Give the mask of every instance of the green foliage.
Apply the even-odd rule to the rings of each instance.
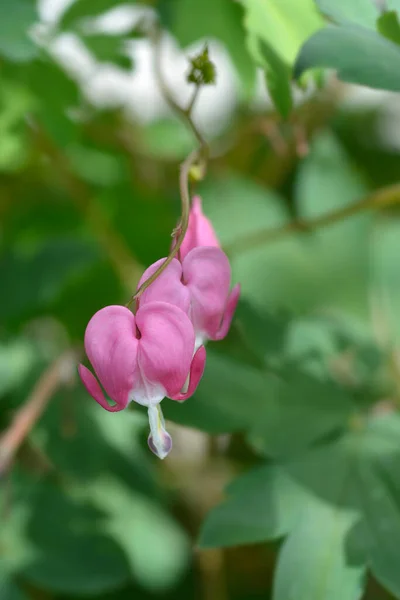
[[[351,23],[370,28],[375,30],[375,24],[379,14],[378,8],[376,4],[370,0],[353,0],[351,3],[346,0],[316,0],[316,4],[323,14],[335,23],[342,24]]]
[[[243,25],[242,24],[243,12],[239,4],[225,0],[204,0],[200,3],[194,3],[190,0],[161,0],[159,8],[163,23],[173,34],[181,45],[185,47],[192,43],[205,37],[215,38],[223,43],[230,54],[241,82],[241,89],[247,97],[254,86],[255,69],[245,45]]]
[[[295,67],[295,76],[299,77],[307,69],[318,67],[324,67],[336,69],[340,78],[344,81],[375,88],[393,91],[400,91],[400,82],[398,76],[398,72],[400,64],[400,49],[391,41],[368,29],[352,25],[344,25],[340,27],[328,27],[318,32],[305,43],[300,52]]]
[[[84,42],[87,47],[99,62],[110,62],[122,68],[130,69],[131,65],[131,59],[129,58],[124,50],[124,43],[127,39],[121,39],[120,35],[91,34],[91,35],[84,35]]]
[[[190,600],[198,596],[239,600],[386,600],[400,598],[400,579],[398,566],[400,486],[399,347],[400,281],[399,159],[396,101],[388,111],[384,101],[365,107],[345,102],[347,88],[333,79],[326,88],[322,68],[334,68],[343,81],[400,92],[399,0],[388,0],[381,12],[371,0],[229,0],[129,2],[140,14],[139,24],[125,23],[105,31],[95,19],[126,3],[109,0],[76,0],[66,7],[58,22],[42,22],[34,0],[0,2],[0,573],[0,600]],[[187,56],[186,77],[195,84],[222,83],[205,89],[192,117],[211,148],[205,178],[191,185],[190,194],[198,193],[232,265],[232,282],[241,284],[241,298],[227,339],[208,343],[206,371],[194,396],[182,404],[165,398],[162,407],[175,446],[166,461],[157,461],[147,447],[148,425],[144,409],[133,402],[125,412],[109,414],[90,398],[75,373],[78,362],[87,363],[82,344],[88,319],[103,306],[127,303],[144,268],[168,253],[180,214],[179,165],[197,145],[187,120],[160,110],[152,121],[137,100],[157,104],[151,78],[140,80],[152,18],[174,37]],[[92,74],[101,81],[102,64],[124,70],[116,78],[138,74],[133,109],[106,108],[90,101],[72,59],[65,68],[56,56],[73,33],[100,65]],[[230,74],[222,72],[213,41],[220,42],[232,61],[237,93],[224,125],[210,142],[203,109],[218,112],[219,93]],[[275,107],[260,104],[255,89],[257,69]],[[59,357],[74,350],[77,358],[57,371]],[[178,85],[170,93],[185,108]],[[4,473],[2,462],[12,452],[10,469]]]
[[[397,552],[398,507],[394,501],[398,479],[393,470],[399,455],[397,440],[400,423],[397,415],[370,417],[337,441],[309,451],[302,457],[289,462],[261,467],[243,476],[228,488],[226,502],[215,508],[206,519],[200,541],[204,547],[227,546],[271,539],[290,533],[281,549],[276,575],[273,597],[278,599],[288,597],[296,586],[296,598],[336,598],[338,594],[350,599],[360,598],[363,592],[365,563],[368,563],[373,573],[397,596],[399,592],[399,578],[394,563]],[[246,514],[246,518],[241,518],[237,527],[238,514]]]
[[[390,40],[397,44],[400,44],[400,27],[398,14],[394,11],[389,11],[382,14],[377,21],[377,28],[380,33]]]
[[[0,56],[8,60],[15,62],[26,62],[31,60],[36,56],[37,52],[35,45],[28,34],[28,30],[37,20],[37,14],[34,4],[31,0],[3,0],[0,7]]]
[[[287,118],[291,112],[293,104],[292,93],[290,83],[290,69],[285,62],[281,60],[277,53],[263,40],[261,43],[261,52],[265,66],[265,72],[267,87],[272,100],[276,108],[283,118]]]
[[[97,17],[110,10],[115,8],[116,4],[115,0],[76,0],[70,4],[63,13],[58,25],[61,30],[69,29],[73,29],[79,25],[82,20],[89,18]]]

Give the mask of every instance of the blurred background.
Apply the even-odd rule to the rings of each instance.
[[[400,219],[395,203],[400,196],[400,106],[398,94],[340,83],[334,76],[310,77],[292,87],[293,107],[284,119],[274,107],[265,82],[265,70],[252,54],[253,32],[261,30],[284,61],[291,65],[302,43],[325,22],[311,0],[286,0],[282,3],[221,0],[164,0],[130,3],[108,0],[0,0],[0,479],[0,600],[137,600],[203,598],[207,600],[345,600],[362,596],[279,591],[273,577],[277,556],[298,491],[284,485],[272,504],[271,469],[321,443],[341,439],[372,414],[396,415],[400,396],[400,269]],[[186,107],[194,88],[187,80],[191,59],[207,45],[216,70],[215,84],[202,87],[192,116],[212,150],[205,179],[193,186],[232,262],[233,282],[242,284],[242,297],[232,329],[224,342],[209,344],[206,373],[196,395],[182,406],[165,399],[163,408],[174,443],[172,454],[162,463],[147,450],[147,416],[138,405],[111,416],[93,402],[77,378],[76,363],[83,358],[82,341],[87,322],[103,305],[127,303],[145,267],[168,253],[172,231],[180,217],[179,165],[197,144],[189,127],[169,108],[154,69],[154,47],[145,32],[158,19],[163,29],[159,56],[164,79],[177,103]],[[368,576],[363,598],[374,600],[399,598],[395,551],[390,575]],[[323,478],[341,468],[341,464],[319,462],[311,471],[322,487],[293,476],[317,501],[331,488]],[[390,517],[388,538],[398,549],[400,512],[398,501],[375,510]],[[384,451],[396,473],[400,426],[395,418],[389,426],[394,443]],[[239,475],[243,478],[232,492],[237,501],[223,509],[224,487]],[[367,485],[387,500],[386,489],[400,489],[398,475],[383,492],[381,478]],[[306,550],[315,543],[312,526],[298,546]],[[365,203],[346,218],[339,217],[349,204]],[[328,213],[340,215],[322,228],[317,220]],[[382,209],[370,211],[370,199],[381,198]],[[323,534],[316,547],[324,548],[330,543]],[[311,571],[323,569],[316,558]],[[381,438],[392,439],[385,429]]]

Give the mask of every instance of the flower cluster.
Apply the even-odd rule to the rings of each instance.
[[[239,284],[230,291],[231,271],[228,259],[222,250],[212,226],[203,213],[200,198],[195,197],[192,204],[187,232],[177,255],[159,276],[147,287],[138,300],[136,314],[132,313],[128,308],[120,305],[108,306],[98,311],[89,322],[85,334],[85,350],[96,374],[97,378],[83,365],[79,365],[79,374],[88,392],[102,407],[111,412],[123,410],[131,400],[148,407],[150,433],[148,441],[150,449],[162,459],[168,454],[172,446],[172,440],[166,430],[159,402],[165,397],[182,402],[194,393],[203,374],[206,357],[205,344],[207,340],[220,340],[227,334],[240,294]],[[147,268],[138,285],[138,289],[157,269],[167,259],[163,258]],[[100,382],[112,403],[106,400]]]

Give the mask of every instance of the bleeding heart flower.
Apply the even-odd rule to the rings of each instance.
[[[85,350],[99,380],[83,365],[79,365],[79,374],[88,392],[102,407],[111,412],[123,410],[131,400],[148,407],[150,427],[149,446],[160,458],[164,458],[171,449],[172,441],[165,429],[164,422],[159,404],[165,396],[182,402],[193,394],[200,380],[204,370],[206,353],[204,347],[199,348],[194,355],[195,336],[192,324],[186,314],[176,306],[158,301],[142,305],[134,316],[127,307],[117,305],[105,307],[97,312],[90,321],[85,332]],[[103,393],[99,381],[110,398],[115,404],[110,406]]]
[[[221,249],[214,247],[198,247],[191,250],[180,263],[177,259],[173,260],[154,282],[144,291],[139,300],[140,306],[144,306],[155,301],[163,301],[177,306],[188,314],[193,324],[196,336],[196,348],[200,347],[207,339],[216,340],[221,340],[227,335],[240,294],[240,287],[238,283],[230,292],[231,276],[231,270],[228,258]],[[153,274],[165,260],[165,257],[152,265],[145,271],[139,283],[138,287]]]
[[[202,210],[202,205],[201,198],[196,195],[193,199],[189,217],[189,222],[187,231],[179,252],[180,258],[182,261],[189,252],[195,248],[203,246],[214,247],[220,248],[220,244],[210,220],[205,216]]]

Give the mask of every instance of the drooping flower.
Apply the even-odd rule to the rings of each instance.
[[[188,314],[193,324],[196,336],[196,348],[200,347],[207,339],[216,340],[221,340],[227,335],[240,294],[240,287],[238,283],[230,292],[231,278],[231,270],[228,258],[220,248],[205,246],[192,248],[180,262],[175,258],[160,275],[143,293],[139,300],[140,306],[144,306],[156,300],[160,300],[177,306]],[[138,287],[153,274],[166,258],[162,258],[152,265],[145,271],[139,283]]]
[[[149,446],[160,458],[164,458],[171,449],[172,441],[165,429],[164,422],[159,404],[164,396],[181,402],[193,394],[202,376],[205,364],[205,349],[201,346],[194,354],[195,344],[195,336],[192,324],[185,312],[175,305],[160,301],[146,303],[140,307],[135,315],[126,307],[117,305],[105,307],[97,312],[90,321],[85,332],[85,350],[98,379],[83,365],[79,365],[79,374],[88,392],[102,407],[111,412],[123,410],[131,400],[148,407],[150,427]],[[115,404],[109,404],[104,395],[100,382],[109,397]]]
[[[192,201],[192,205],[190,211],[188,228],[183,242],[180,248],[179,256],[182,261],[189,252],[195,248],[202,246],[215,247],[220,248],[220,244],[211,222],[204,214],[202,210],[202,204],[200,196],[195,196]]]

